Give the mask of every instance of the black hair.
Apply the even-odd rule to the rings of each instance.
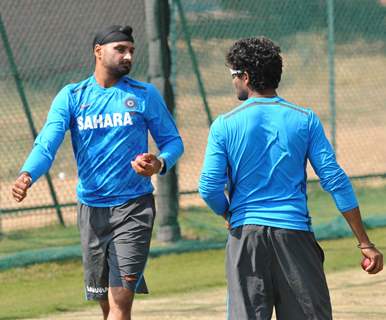
[[[253,90],[256,91],[267,89],[276,89],[278,86],[281,79],[282,69],[282,60],[280,47],[276,45],[269,39],[265,37],[254,37],[239,40],[233,44],[226,56],[226,62],[227,66],[235,70],[240,70],[243,72],[247,72],[250,78],[250,85]]]

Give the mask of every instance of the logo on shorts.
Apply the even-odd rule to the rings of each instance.
[[[129,98],[125,100],[124,105],[129,108],[134,108],[136,106],[136,102],[135,99],[131,98]]]
[[[93,287],[87,286],[86,288],[87,292],[99,294],[107,293],[108,291],[108,287],[103,287],[105,288],[99,287]]]

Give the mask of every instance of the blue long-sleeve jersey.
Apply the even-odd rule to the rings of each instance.
[[[159,156],[165,160],[165,169],[163,173],[174,165],[183,152],[183,144],[174,121],[165,104],[163,99],[153,85],[137,81],[125,76],[120,79],[114,86],[103,89],[92,76],[81,82],[65,86],[54,99],[45,124],[35,141],[33,149],[21,170],[30,173],[33,182],[48,171],[63,140],[67,130],[71,131],[72,144],[78,170],[78,179],[77,193],[79,201],[87,205],[98,207],[108,207],[122,204],[129,200],[154,191],[150,178],[138,175],[131,167],[131,161],[135,159],[137,155],[148,151],[148,131],[152,135],[160,151]]]
[[[251,98],[227,114],[219,116],[213,123],[210,130],[203,169],[200,176],[199,193],[216,214],[228,212],[232,228],[247,224],[265,225],[282,228],[312,231],[311,222],[307,206],[306,183],[306,167],[308,159],[320,179],[323,189],[331,193],[339,210],[345,212],[358,206],[349,178],[337,163],[334,152],[325,135],[321,122],[315,113],[310,110],[288,102],[278,96],[273,98]]]

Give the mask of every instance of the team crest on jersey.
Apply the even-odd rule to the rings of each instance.
[[[136,106],[136,102],[134,98],[129,98],[125,100],[124,105],[129,108],[134,108]]]

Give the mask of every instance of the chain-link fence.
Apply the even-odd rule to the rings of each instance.
[[[176,119],[185,144],[185,153],[179,164],[179,187],[182,205],[195,203],[197,199],[196,190],[208,134],[208,123],[219,114],[230,110],[238,104],[224,58],[227,50],[238,38],[261,35],[268,36],[281,46],[284,60],[284,71],[279,91],[280,95],[290,101],[314,109],[322,119],[329,138],[336,145],[338,161],[350,176],[386,176],[386,91],[384,87],[386,80],[386,2],[381,0],[290,0],[258,0],[183,0],[171,2],[171,26],[170,43],[173,65],[173,80],[176,96]],[[1,0],[0,7],[6,40],[2,39],[0,55],[0,106],[1,142],[0,203],[3,230],[14,227],[17,214],[20,226],[27,228],[42,221],[56,220],[55,209],[46,209],[54,204],[55,194],[66,221],[75,220],[74,208],[65,209],[75,203],[76,169],[68,136],[64,142],[50,172],[53,189],[43,177],[30,191],[29,197],[20,206],[11,199],[10,188],[32,146],[33,138],[28,118],[29,109],[37,131],[43,124],[52,99],[58,90],[66,84],[86,78],[94,70],[91,43],[96,30],[104,26],[114,24],[131,24],[134,28],[136,44],[136,59],[132,77],[146,81],[147,65],[147,47],[144,4],[141,0],[116,0],[107,2],[98,0],[73,1],[37,0]]]
[[[382,174],[386,173],[386,108],[385,73],[380,70],[386,70],[386,8],[376,1],[336,1],[334,22],[335,26],[335,42],[330,44],[335,62],[335,92],[330,90],[329,70],[334,66],[329,66],[328,17],[327,1],[302,0],[286,1],[183,1],[183,6],[192,42],[200,69],[210,109],[214,118],[220,113],[228,111],[239,103],[236,99],[228,71],[224,64],[224,55],[232,43],[239,38],[260,35],[266,35],[279,44],[283,50],[284,66],[283,78],[279,88],[279,94],[288,100],[304,106],[313,108],[323,120],[326,131],[331,141],[336,140],[337,158],[350,176],[362,176]],[[194,189],[203,156],[208,131],[207,116],[199,92],[195,75],[188,66],[192,66],[181,23],[178,23],[177,60],[177,105],[179,126],[183,132],[187,148],[185,159],[181,164],[182,178],[187,180],[190,189]],[[335,93],[335,111],[329,102],[330,93]]]

